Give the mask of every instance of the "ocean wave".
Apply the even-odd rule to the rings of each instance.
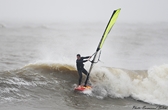
[[[115,98],[120,98],[131,97],[137,100],[140,100],[149,103],[156,104],[167,105],[168,93],[167,95],[168,85],[168,65],[163,65],[159,66],[156,66],[152,67],[148,70],[129,70],[116,68],[108,67],[101,67],[95,66],[91,73],[90,78],[91,81],[93,86],[93,95],[100,98],[110,97]],[[51,69],[55,71],[62,72],[66,74],[70,75],[70,73],[75,74],[75,77],[64,80],[78,80],[76,68],[74,66],[65,64],[39,64],[41,65],[34,64],[36,65],[30,64],[29,67],[33,66],[35,68],[39,68],[37,67],[48,69],[46,70]]]
[[[134,71],[121,69],[111,68],[101,67],[103,68],[96,68],[92,74],[92,78],[91,78],[95,84],[95,89],[94,91],[96,95],[103,98],[105,97],[120,98],[131,97],[137,100],[140,100],[148,103],[155,104],[167,105],[168,103],[168,96],[167,92],[168,88],[168,65],[162,65],[160,66],[156,66],[151,68],[147,71]]]
[[[91,96],[94,96],[100,99],[103,99],[107,97],[114,98],[123,98],[130,97],[135,98],[133,99],[153,104],[167,105],[168,103],[168,96],[167,92],[168,88],[168,65],[163,65],[159,66],[156,66],[152,67],[148,70],[130,70],[108,67],[103,67],[95,66],[90,75],[90,79],[93,87]],[[11,73],[5,74],[1,74],[1,89],[5,90],[0,92],[3,93],[6,91],[8,94],[10,91],[17,92],[18,92],[20,87],[26,88],[26,89],[30,87],[42,87],[48,90],[55,91],[57,87],[58,88],[67,88],[62,91],[68,90],[67,91],[72,90],[72,86],[78,82],[78,75],[75,66],[70,64],[50,63],[35,63],[33,64],[29,64],[20,69],[12,71],[9,72]],[[58,87],[54,86],[58,85]]]

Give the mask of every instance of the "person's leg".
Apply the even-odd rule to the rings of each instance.
[[[89,77],[86,77],[87,83],[86,80],[84,85],[86,86],[87,84],[90,85],[91,85],[91,80],[90,82]],[[83,68],[82,72],[87,76],[88,72]]]
[[[87,76],[88,73],[83,67],[82,72]]]
[[[82,77],[82,70],[78,70],[79,78],[79,83],[77,84],[81,85]]]

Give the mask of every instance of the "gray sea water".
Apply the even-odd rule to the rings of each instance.
[[[73,88],[78,83],[78,76],[75,65],[76,58],[76,54],[80,53],[83,56],[92,55],[95,51],[101,37],[106,26],[106,23],[93,22],[71,23],[44,23],[38,24],[32,23],[22,24],[1,22],[0,25],[0,110],[67,110],[65,109],[74,110],[82,109],[85,110],[100,110],[104,109],[109,110],[115,109],[116,110],[147,109],[155,109],[157,110],[168,109],[168,48],[168,23],[119,23],[117,22],[109,34],[102,49],[100,60],[94,67],[92,72],[90,75],[90,79],[92,83],[93,89],[84,93],[74,92]],[[85,62],[85,68],[89,71],[90,62]]]

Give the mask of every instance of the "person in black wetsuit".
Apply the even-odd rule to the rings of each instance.
[[[79,76],[79,84],[78,82],[79,86],[81,85],[82,77],[82,72],[86,75],[89,73],[85,70],[84,65],[83,63],[89,61],[87,60],[83,60],[86,59],[91,58],[91,56],[83,57],[82,58],[80,54],[77,54],[77,57],[76,64]]]

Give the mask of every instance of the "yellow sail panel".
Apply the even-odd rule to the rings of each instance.
[[[112,13],[111,19],[110,19],[108,24],[105,30],[99,45],[98,48],[101,49],[104,43],[105,39],[106,39],[108,34],[115,23],[117,19],[121,9],[116,9],[118,10],[114,10],[113,15]]]

